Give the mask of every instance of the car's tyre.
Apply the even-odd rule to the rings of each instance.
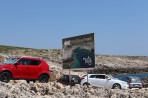
[[[113,86],[113,89],[121,89],[121,85],[117,83],[116,82]]]
[[[49,76],[46,74],[42,74],[39,78],[39,82],[46,83],[49,81]]]
[[[37,80],[32,80],[33,83],[37,82],[35,81]]]
[[[7,72],[2,72],[0,75],[0,81],[8,83],[11,79],[11,73]]]
[[[30,83],[32,81],[34,83],[37,81],[35,80],[26,80],[27,83]]]
[[[90,86],[90,83],[87,83],[87,82],[82,85],[84,86]]]
[[[27,83],[30,83],[30,80],[26,80]]]

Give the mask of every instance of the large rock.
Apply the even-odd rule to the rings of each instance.
[[[59,83],[55,83],[55,85],[54,86],[58,89],[63,89],[64,88],[63,84]]]
[[[50,74],[50,81],[55,81],[61,77],[62,76],[62,72],[59,70],[55,68],[51,68],[50,71],[51,69]]]

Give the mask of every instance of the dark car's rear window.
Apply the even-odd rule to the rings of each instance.
[[[73,75],[72,78],[76,78],[74,79],[78,80],[81,78],[79,76]]]

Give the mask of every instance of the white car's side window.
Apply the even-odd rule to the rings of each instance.
[[[97,75],[96,78],[101,79],[105,79],[105,75]]]

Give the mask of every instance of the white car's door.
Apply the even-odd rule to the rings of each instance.
[[[97,81],[97,85],[100,87],[106,87],[106,83],[108,82],[108,79],[105,78],[105,75],[97,75],[96,79]]]
[[[111,78],[110,76],[106,76],[106,82],[104,87],[111,88],[112,88],[115,83],[119,83],[120,82],[116,79]]]
[[[96,78],[96,75],[91,75],[88,79],[90,80],[88,80],[90,84],[90,85],[95,86],[99,85],[98,84],[97,85],[98,81]]]

